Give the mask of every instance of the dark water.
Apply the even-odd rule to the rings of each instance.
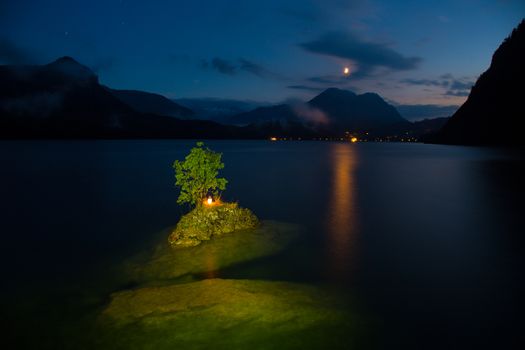
[[[374,347],[409,349],[520,348],[524,326],[522,298],[525,288],[523,274],[525,165],[523,153],[492,149],[412,144],[358,144],[313,142],[215,141],[207,144],[224,155],[224,175],[230,182],[224,197],[250,208],[261,218],[302,224],[304,230],[293,246],[281,254],[241,264],[218,271],[219,277],[264,279],[330,285],[358,300],[360,313],[370,321],[367,331]],[[71,287],[92,283],[110,266],[150,245],[153,234],[176,223],[184,210],[176,205],[177,192],[173,186],[172,161],[183,158],[193,143],[188,141],[104,141],[44,142],[0,142],[0,209],[2,296],[2,328],[5,332],[4,341],[30,345],[27,339],[36,338],[34,342],[60,348],[62,333],[38,332],[47,320],[55,325],[72,321],[65,316],[69,304],[75,306],[75,297],[67,292]],[[79,320],[83,312],[76,310]]]

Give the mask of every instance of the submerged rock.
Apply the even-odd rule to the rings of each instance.
[[[248,209],[239,207],[236,203],[222,203],[222,202],[210,206],[204,205],[200,205],[181,218],[175,229],[170,235],[168,240],[171,245],[182,247],[189,247],[198,245],[203,241],[210,240],[212,237],[232,232],[256,227],[258,224],[258,218]]]
[[[110,303],[102,313],[99,322],[110,335],[109,339],[113,348],[212,348],[216,349],[279,348],[309,348],[336,348],[342,344],[341,339],[347,346],[356,330],[356,319],[351,312],[347,301],[320,288],[294,283],[251,280],[236,280],[208,279],[197,282],[159,287],[151,287],[125,291],[112,294]]]
[[[299,230],[296,225],[271,221],[263,221],[256,228],[243,230],[219,236],[213,236],[208,240],[197,246],[184,248],[175,248],[171,246],[163,239],[152,253],[136,257],[125,264],[125,276],[137,283],[149,283],[157,281],[175,279],[186,275],[199,274],[205,274],[209,275],[213,272],[220,270],[235,264],[278,253],[287,247],[290,242],[297,236]]]

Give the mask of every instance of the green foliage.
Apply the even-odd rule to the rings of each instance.
[[[190,152],[186,157],[184,161],[174,161],[173,168],[175,169],[176,185],[181,188],[181,192],[177,201],[180,205],[187,203],[193,206],[200,205],[207,195],[211,195],[216,199],[219,195],[220,191],[226,190],[227,179],[218,177],[219,170],[224,168],[224,164],[221,160],[222,154],[215,152],[208,148],[201,142],[197,142],[197,147],[192,148]]]
[[[168,238],[170,244],[181,247],[198,245],[203,241],[209,240],[212,236],[218,236],[223,234],[245,229],[253,228],[258,225],[258,218],[248,209],[239,207],[236,203],[222,203],[212,206],[199,206],[181,218],[175,229]]]

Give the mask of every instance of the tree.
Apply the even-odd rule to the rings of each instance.
[[[187,203],[193,206],[202,204],[205,198],[210,194],[214,197],[218,197],[220,192],[226,189],[227,179],[218,177],[219,170],[224,168],[224,163],[221,162],[222,153],[215,152],[204,146],[204,142],[197,142],[197,147],[192,148],[189,154],[186,156],[184,161],[180,161],[176,160],[173,165],[176,180],[175,185],[181,187],[181,193],[176,203],[181,204]]]

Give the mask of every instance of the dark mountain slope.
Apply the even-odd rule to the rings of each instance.
[[[193,138],[197,137],[218,138],[244,137],[244,130],[234,127],[221,125],[210,121],[185,121],[170,117],[138,112],[123,102],[98,83],[98,77],[87,68],[69,57],[63,57],[47,65],[37,66],[0,66],[0,138],[126,138],[130,137],[165,138]]]
[[[132,90],[119,90],[107,88],[110,92],[120,100],[131,107],[135,110],[142,113],[150,113],[180,118],[191,118],[194,114],[194,112],[188,108],[184,107],[161,95],[142,91]]]
[[[328,118],[336,128],[341,128],[360,131],[384,127],[390,125],[400,123],[407,122],[397,111],[394,106],[387,103],[378,95],[374,93],[368,93],[357,95],[350,91],[332,88],[326,90],[308,102],[310,105],[317,108],[326,113]]]
[[[297,120],[297,116],[289,105],[285,104],[281,104],[279,105],[255,108],[254,110],[238,114],[230,118],[228,122],[237,125],[242,125],[257,124],[271,122],[284,122],[284,123]]]
[[[472,89],[467,100],[451,118],[441,131],[434,138],[428,139],[431,142],[450,144],[520,146],[525,145],[525,139],[521,126],[525,120],[525,20],[523,20],[504,41],[494,53],[490,67],[481,75]]]

